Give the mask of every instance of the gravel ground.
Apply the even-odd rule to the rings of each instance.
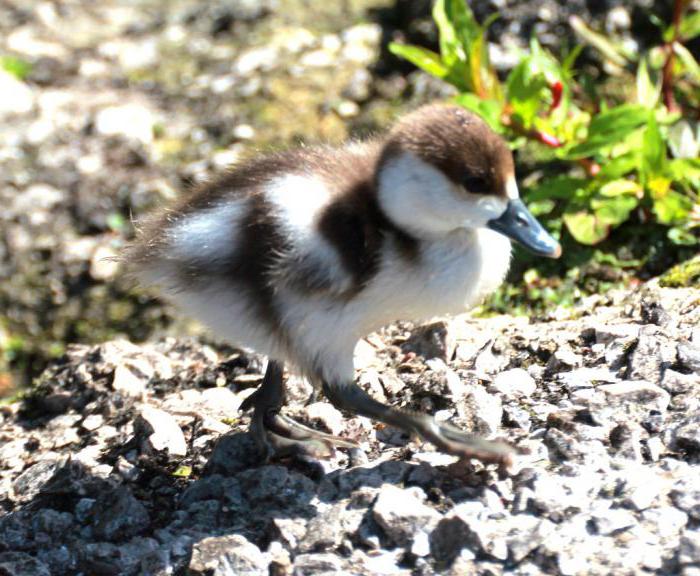
[[[476,462],[461,463],[363,418],[344,417],[324,401],[306,405],[308,385],[290,376],[290,414],[310,425],[359,441],[367,454],[367,463],[351,467],[343,453],[326,462],[262,462],[245,432],[249,418],[236,410],[261,380],[261,358],[236,350],[217,352],[194,341],[167,340],[140,346],[117,340],[97,346],[75,346],[48,367],[31,396],[0,411],[0,573],[13,575],[74,574],[316,575],[321,574],[555,574],[572,575],[645,574],[697,576],[700,565],[700,289],[659,289],[653,282],[636,291],[592,298],[575,310],[534,322],[514,317],[475,319],[465,316],[421,326],[400,324],[360,342],[356,354],[359,383],[375,396],[393,404],[433,412],[467,429],[511,442],[520,452],[511,471],[500,471]]]

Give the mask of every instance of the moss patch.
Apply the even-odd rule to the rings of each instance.
[[[659,284],[663,287],[679,288],[682,287],[700,287],[700,255],[687,261],[680,263],[673,267],[660,277]]]

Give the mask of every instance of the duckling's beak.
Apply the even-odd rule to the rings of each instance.
[[[541,225],[529,211],[520,199],[510,199],[507,205],[506,211],[499,217],[488,222],[489,227],[522,244],[535,254],[552,258],[558,258],[561,254],[561,246]]]

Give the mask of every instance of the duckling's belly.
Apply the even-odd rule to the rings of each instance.
[[[407,265],[405,261],[395,257],[393,268],[378,278],[377,285],[369,288],[370,298],[384,304],[375,307],[368,319],[372,329],[398,319],[423,320],[434,316],[460,313],[467,310],[488,294],[494,291],[502,282],[509,268],[511,251],[510,240],[497,233],[489,230],[465,231],[455,233],[445,240],[424,245],[420,260],[415,266]]]

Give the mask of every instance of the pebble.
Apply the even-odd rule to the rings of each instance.
[[[155,116],[151,110],[143,105],[135,103],[128,103],[104,108],[95,115],[95,128],[98,133],[107,136],[119,135],[131,140],[147,144],[151,143],[153,139],[153,127],[156,122]]]
[[[602,384],[595,389],[598,391],[604,393],[609,402],[618,403],[635,403],[638,405],[643,405],[646,409],[661,412],[665,412],[669,405],[670,401],[670,394],[662,388],[649,382],[641,381],[623,381],[612,384]]]
[[[147,406],[142,409],[137,417],[134,425],[136,430],[144,437],[144,447],[146,451],[164,451],[173,456],[185,456],[187,452],[187,444],[183,433],[173,416],[166,412],[157,408]]]
[[[266,576],[268,572],[268,560],[258,547],[239,534],[203,538],[194,544],[188,573],[197,576]]]
[[[30,113],[34,107],[34,102],[35,98],[32,89],[26,84],[9,73],[0,68],[0,94],[2,94],[2,98],[0,98],[0,120],[13,115],[18,115]]]
[[[497,374],[489,386],[489,391],[499,393],[509,397],[529,397],[535,392],[537,387],[534,378],[525,370],[521,368],[515,368]]]
[[[391,540],[399,546],[412,546],[413,538],[418,531],[430,531],[441,517],[434,509],[424,504],[424,495],[419,488],[402,489],[386,483],[381,489],[372,510],[373,518]]]
[[[305,407],[304,412],[307,418],[313,422],[317,422],[321,423],[323,427],[333,435],[340,435],[345,429],[344,417],[340,411],[336,409],[333,405],[327,402],[316,402]]]

